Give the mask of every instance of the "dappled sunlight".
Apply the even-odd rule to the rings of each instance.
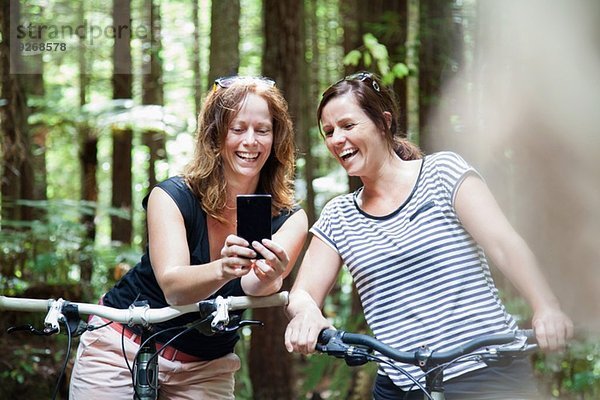
[[[498,200],[517,230],[523,235],[536,254],[544,271],[567,313],[574,319],[578,329],[600,331],[600,160],[600,15],[598,3],[581,1],[513,1],[481,2],[473,30],[474,42],[473,57],[455,81],[449,84],[443,95],[441,111],[433,118],[430,126],[435,138],[435,149],[448,148],[458,151],[481,171]]]

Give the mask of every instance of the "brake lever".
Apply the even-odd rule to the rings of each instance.
[[[348,366],[358,366],[366,364],[369,360],[370,353],[371,353],[370,349],[361,346],[349,345],[343,342],[342,337],[344,331],[336,331],[335,335],[330,338],[326,344],[316,343],[316,349],[317,351],[339,358],[343,359]]]
[[[56,333],[60,333],[58,328],[53,328],[47,327],[42,330],[38,330],[29,324],[15,327],[10,327],[5,331],[10,334],[19,331],[26,331],[35,335],[40,336],[49,336]]]
[[[226,326],[222,332],[232,332],[237,330],[245,326],[264,326],[264,323],[260,321],[256,320],[242,320],[238,322],[240,323],[231,323],[227,326]]]
[[[242,320],[240,315],[235,315],[231,316],[228,324],[223,324],[223,323],[212,326],[211,324],[211,329],[213,333],[224,333],[233,332],[245,326],[255,325],[260,326],[264,326],[263,322],[256,320]]]
[[[527,342],[527,336],[517,336],[515,341],[510,343],[499,346],[495,348],[490,348],[486,354],[482,354],[481,357],[482,361],[488,365],[505,366],[510,364],[513,360],[523,356],[523,355],[535,352],[539,347],[535,344],[531,344]]]
[[[337,358],[344,358],[350,346],[346,344],[342,341],[341,335],[343,334],[343,331],[336,331],[334,335],[326,343],[320,344],[322,343],[316,343],[316,350],[323,353],[333,356]]]

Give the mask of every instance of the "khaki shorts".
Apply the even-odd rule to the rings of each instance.
[[[113,329],[106,327],[92,331],[85,332],[81,337],[76,359],[70,382],[69,399],[74,400],[92,399],[129,400],[133,399],[132,377],[124,358],[121,347],[122,336]],[[237,355],[232,353],[215,360],[187,362],[171,361],[158,356],[159,374],[159,399],[182,399],[230,400],[234,399],[234,374],[240,367],[240,361]],[[125,350],[130,366],[139,346],[130,339],[124,338]],[[97,326],[102,325],[102,320],[94,316],[90,323]]]

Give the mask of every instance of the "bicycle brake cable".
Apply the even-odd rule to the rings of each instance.
[[[440,373],[447,368],[454,364],[459,362],[476,361],[481,360],[481,356],[485,353],[470,353],[458,357],[450,361],[438,365],[425,372],[425,373],[416,379],[419,380],[424,378],[431,374],[435,373],[436,375]],[[409,392],[414,387],[414,383],[409,389]],[[436,377],[434,375],[434,380]],[[472,360],[469,359],[472,358]]]
[[[409,373],[403,369],[397,366],[391,361],[385,358],[381,357],[368,353],[367,352],[367,357],[374,361],[385,364],[404,375],[406,377],[413,382],[413,384],[408,391],[412,390],[412,387],[416,385],[424,394],[429,400],[434,400],[431,396],[419,381],[415,378]]]
[[[61,382],[65,374],[67,366],[69,361],[71,349],[72,339],[72,335],[71,328],[68,322],[62,314],[58,319],[58,321],[64,323],[67,334],[68,340],[66,353],[63,365],[52,396],[52,400],[55,400],[59,390]]]

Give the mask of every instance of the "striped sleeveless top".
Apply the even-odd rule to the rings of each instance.
[[[425,343],[434,351],[449,350],[481,335],[492,333],[507,333],[516,328],[516,322],[506,311],[499,298],[483,251],[464,228],[460,222],[454,208],[454,201],[457,190],[464,178],[477,172],[458,155],[451,152],[440,152],[426,156],[423,160],[418,179],[409,197],[397,210],[386,216],[377,217],[368,215],[357,206],[356,197],[361,190],[334,198],[325,207],[311,231],[339,254],[350,273],[356,286],[368,325],[379,340],[401,351],[413,351]],[[482,362],[457,363],[445,370],[445,380],[485,366]],[[386,375],[397,385],[406,390],[413,386],[410,380],[389,366],[381,365],[378,373]],[[397,365],[417,378],[423,374],[417,366]]]

